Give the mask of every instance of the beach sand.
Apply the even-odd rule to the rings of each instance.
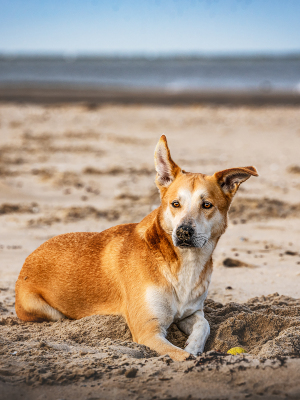
[[[192,105],[185,106],[64,104],[38,105],[2,103],[0,107],[0,283],[0,391],[4,399],[127,399],[261,398],[299,398],[300,394],[300,278],[300,108],[296,106],[239,107]],[[166,134],[173,159],[185,170],[210,174],[225,168],[254,165],[261,176],[250,179],[241,186],[232,204],[228,229],[221,239],[214,254],[214,270],[205,311],[212,329],[203,357],[181,363],[173,361],[167,356],[158,357],[153,351],[132,342],[129,330],[121,317],[93,316],[77,321],[65,321],[53,323],[23,323],[17,319],[14,309],[14,285],[25,258],[44,241],[58,234],[77,231],[101,231],[116,224],[139,221],[159,204],[159,197],[154,182],[155,175],[153,159],[154,148],[161,134]],[[170,341],[183,347],[186,337],[173,325],[169,333]],[[225,356],[227,349],[240,345],[248,351],[247,356]]]

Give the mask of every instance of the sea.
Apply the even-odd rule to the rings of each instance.
[[[119,89],[138,89],[159,90],[171,92],[190,91],[233,91],[300,92],[300,54],[291,56],[267,56],[227,57],[223,56],[209,57],[205,56],[189,57],[91,57],[56,56],[38,57],[0,55],[0,86],[26,86],[31,85],[66,86],[92,88]]]

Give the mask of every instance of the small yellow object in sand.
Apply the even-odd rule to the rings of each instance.
[[[240,347],[234,347],[227,351],[227,354],[236,355],[243,353],[247,353],[246,350]]]

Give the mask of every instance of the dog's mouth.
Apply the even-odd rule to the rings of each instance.
[[[182,248],[191,248],[200,247],[198,246],[193,245],[195,244],[185,243],[179,243],[178,242],[177,247]]]
[[[203,238],[205,237],[199,238],[197,239],[199,240],[192,240],[194,239],[184,241],[180,240],[176,237],[174,238],[173,239],[173,244],[177,247],[184,249],[193,248],[203,248],[207,242],[208,240],[208,238]]]

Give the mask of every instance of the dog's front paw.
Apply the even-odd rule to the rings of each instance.
[[[202,355],[204,346],[200,346],[196,343],[191,342],[183,349],[188,352],[194,356]]]

